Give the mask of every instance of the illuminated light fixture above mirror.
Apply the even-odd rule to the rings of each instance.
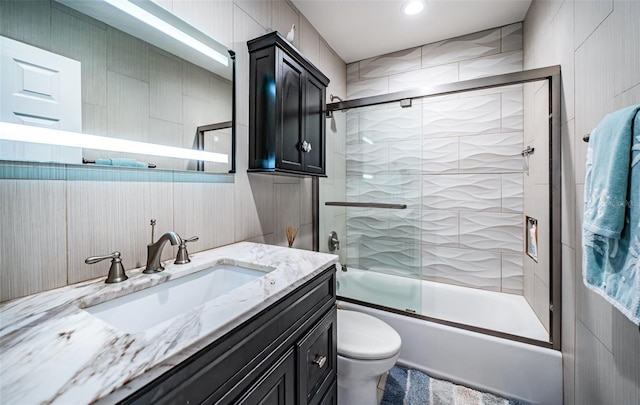
[[[408,15],[415,15],[421,12],[424,8],[424,2],[420,0],[411,0],[407,2],[402,6],[402,10],[403,14]]]
[[[210,152],[148,143],[79,133],[10,123],[0,122],[0,140],[15,141],[83,148],[96,149],[115,152],[122,152],[156,156],[222,163],[228,163],[229,158],[228,154]]]
[[[230,80],[228,51],[213,39],[154,2],[149,0],[55,0],[58,2],[74,9],[167,51],[172,53]]]
[[[127,0],[103,0],[106,2],[136,18],[142,22],[173,37],[184,44],[205,55],[221,63],[225,66],[228,66],[228,58],[217,51],[209,47],[203,43],[145,10],[139,7],[133,3]]]

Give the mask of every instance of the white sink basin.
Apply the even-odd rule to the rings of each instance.
[[[265,275],[266,271],[252,269],[235,265],[219,264],[190,275],[173,280],[90,307],[83,309],[122,331],[132,333],[140,332],[181,314],[188,312],[196,307],[233,290],[247,283]]]

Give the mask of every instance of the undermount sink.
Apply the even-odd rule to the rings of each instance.
[[[90,307],[83,309],[96,317],[125,332],[134,333],[140,332],[181,314],[186,313],[198,306],[227,293],[266,274],[270,270],[258,270],[236,265],[226,264],[218,264],[184,277],[173,280]]]

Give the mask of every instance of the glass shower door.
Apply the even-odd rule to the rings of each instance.
[[[421,172],[421,109],[417,105],[403,109],[398,102],[381,105],[359,108],[333,114],[328,135],[339,139],[339,131],[344,130],[344,156],[334,152],[328,159],[345,159],[343,173],[333,173],[334,178],[327,179],[324,190],[329,192],[321,192],[321,231],[331,226],[342,231],[341,262],[347,270],[338,273],[338,295],[413,313],[421,313],[420,259],[421,231],[420,220]],[[321,251],[326,249],[321,242]],[[332,203],[346,203],[337,206]]]

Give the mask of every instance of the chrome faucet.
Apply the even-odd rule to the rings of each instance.
[[[177,233],[170,231],[162,235],[158,240],[147,245],[147,260],[146,267],[143,273],[148,274],[156,273],[164,270],[160,263],[162,250],[166,242],[170,241],[171,245],[182,245],[182,240]]]

